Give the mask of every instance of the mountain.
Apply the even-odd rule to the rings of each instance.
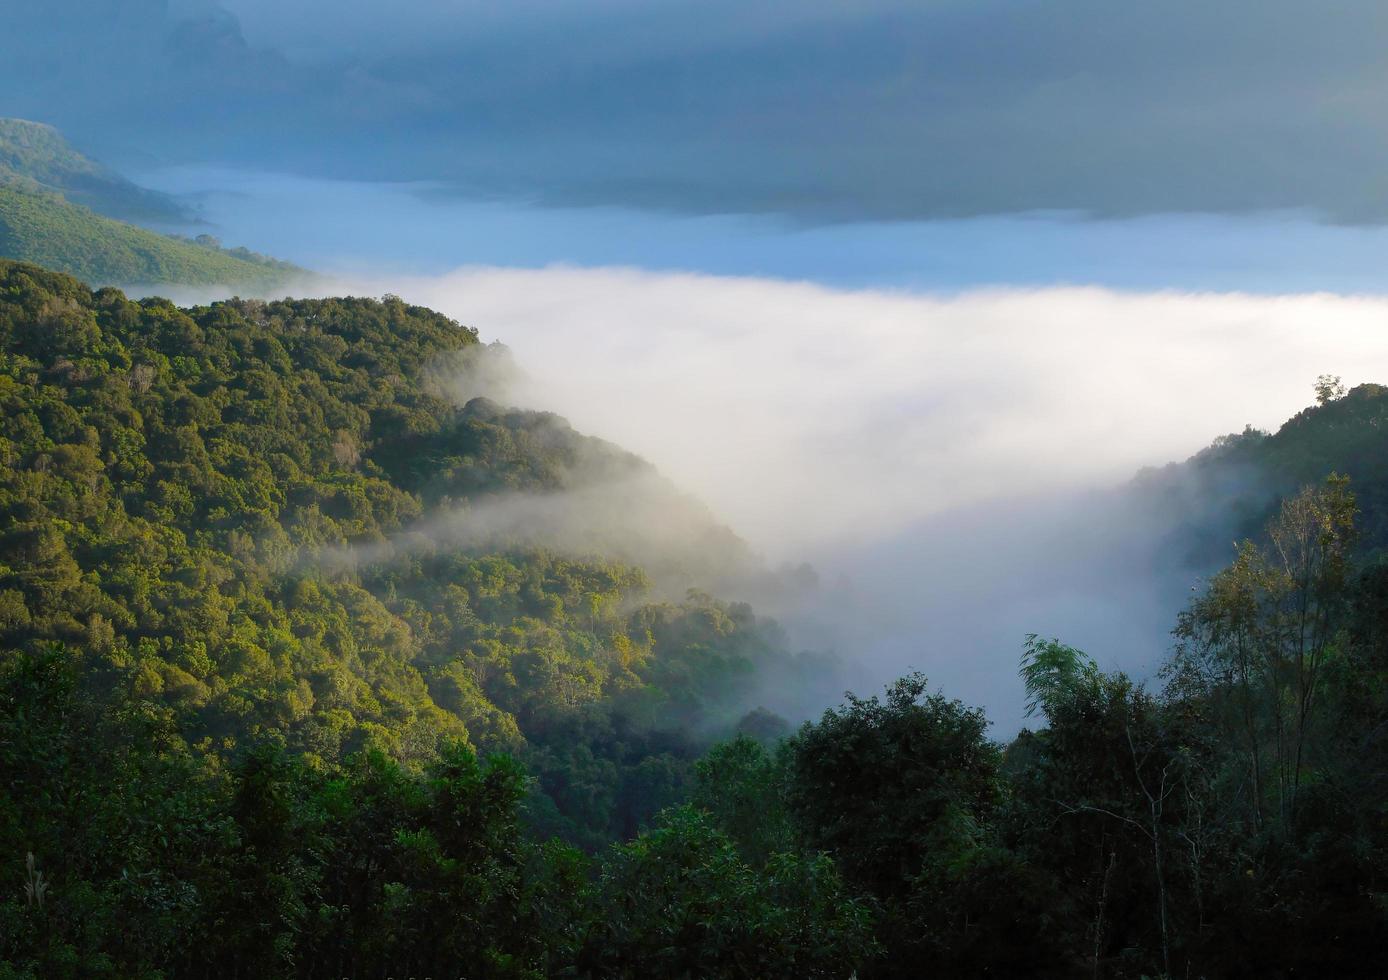
[[[400,299],[236,300],[182,309],[23,263],[0,261],[0,829],[0,977],[171,976],[783,977],[1003,976],[1379,976],[1388,909],[1388,564],[1351,547],[1357,520],[1371,545],[1382,522],[1385,389],[1330,393],[1275,434],[1245,433],[1138,483],[1175,514],[1272,521],[1180,616],[1174,653],[1150,688],[1055,640],[1025,639],[1020,679],[1043,726],[998,745],[983,714],[909,674],[873,698],[851,695],[791,733],[777,706],[831,703],[841,689],[832,660],[791,651],[774,623],[711,593],[717,572],[755,565],[738,540],[636,457],[546,414],[503,405],[484,395],[494,366],[473,329]],[[1325,478],[1348,471],[1358,498]]]
[[[61,959],[74,975],[198,975],[214,961],[249,976],[301,974],[341,953],[334,975],[377,975],[400,955],[395,940],[369,951],[396,918],[413,934],[427,921],[431,952],[485,977],[540,977],[575,959],[582,944],[560,939],[582,898],[582,850],[529,842],[557,836],[591,852],[636,834],[657,812],[687,796],[703,749],[739,727],[769,738],[787,727],[758,704],[834,674],[825,660],[790,654],[774,624],[699,590],[701,570],[746,562],[741,542],[662,482],[647,463],[552,416],[459,395],[480,347],[474,330],[397,298],[225,302],[182,310],[162,298],[137,301],[30,264],[0,261],[0,717],[0,840],[28,851],[29,911],[0,898],[0,958],[9,976],[51,975]],[[308,840],[327,862],[307,931],[288,946],[258,925],[261,885],[301,874],[279,864]],[[648,528],[672,555],[662,573],[680,585],[673,599],[636,563]],[[428,914],[373,871],[385,844],[393,871],[442,915]],[[827,867],[807,861],[806,884],[822,904],[838,887]],[[324,823],[312,830],[273,801],[310,800]],[[27,945],[38,915],[60,924],[43,953]],[[117,926],[128,901],[158,917],[154,928]],[[133,942],[114,953],[108,941],[121,932]],[[763,903],[785,885],[759,883]],[[86,939],[66,930],[80,915]]]
[[[241,248],[225,249],[209,235],[194,240],[157,233],[128,222],[183,223],[190,218],[173,198],[138,186],[74,149],[53,127],[23,120],[0,118],[0,256],[32,262],[73,274],[95,285],[155,285],[226,286],[254,292],[271,291],[307,274],[297,267]]]
[[[579,435],[556,416],[449,398],[446,386],[459,354],[478,347],[475,333],[434,312],[389,300],[237,301],[184,310],[158,299],[138,303],[31,265],[0,262],[0,445],[8,462],[0,481],[0,645],[77,644],[90,675],[127,697],[169,709],[190,746],[209,738],[225,752],[268,737],[327,766],[369,746],[405,760],[429,758],[447,741],[521,753],[542,773],[534,814],[554,831],[594,846],[645,818],[666,791],[624,789],[633,767],[650,755],[666,759],[673,790],[707,731],[728,730],[771,689],[785,699],[809,667],[785,651],[774,625],[692,589],[711,585],[702,570],[746,561],[738,539],[663,486],[647,463],[606,443]],[[678,585],[660,589],[639,564],[646,527],[668,555],[661,574]],[[596,806],[573,794],[574,766],[586,769],[581,782],[624,804]]]
[[[28,180],[38,189],[50,191],[105,216],[133,222],[180,222],[189,219],[185,209],[167,195],[141,187],[73,148],[58,130],[45,124],[18,119],[0,118],[0,182]]]
[[[103,216],[52,193],[15,181],[0,184],[0,255],[36,263],[80,277],[94,285],[152,285],[227,286],[255,292],[271,291],[306,273],[294,265],[249,253],[239,254],[161,234]]]
[[[1348,477],[1357,500],[1359,549],[1367,558],[1388,551],[1388,387],[1365,383],[1347,391],[1332,391],[1287,421],[1274,434],[1251,428],[1221,437],[1188,460],[1142,471],[1132,488],[1170,530],[1169,547],[1174,559],[1202,568],[1216,568],[1229,558],[1230,541],[1256,536],[1284,500],[1303,486],[1323,482],[1332,472]]]

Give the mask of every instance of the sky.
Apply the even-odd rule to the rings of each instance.
[[[964,219],[803,223],[785,215],[727,213],[702,215],[616,206],[543,206],[523,200],[441,194],[437,184],[330,179],[203,165],[182,165],[135,172],[143,182],[186,197],[222,238],[337,274],[387,269],[440,275],[462,266],[493,265],[537,268],[560,263],[808,281],[835,286],[947,291],[988,286],[1100,285],[1131,290],[1372,293],[1382,290],[1388,262],[1388,227],[1330,224],[1298,211],[1251,214],[1154,214],[1102,220],[1055,213],[999,214]]]
[[[588,0],[395,0],[44,0],[2,0],[7,30],[0,35],[0,113],[48,118],[118,163],[234,163],[316,176],[442,182],[458,193],[508,194],[552,204],[597,204],[696,213],[784,214],[806,222],[943,218],[1058,210],[1101,216],[1306,210],[1340,223],[1373,224],[1384,216],[1383,152],[1388,130],[1381,108],[1388,9],[1376,0],[1185,0],[1119,4],[1104,0]]]
[[[803,632],[861,659],[869,688],[912,666],[1011,725],[1021,710],[1015,663],[1025,632],[1062,635],[1110,665],[1150,675],[1193,574],[1151,565],[1162,530],[1123,508],[1121,489],[1139,467],[1185,458],[1225,432],[1274,427],[1311,401],[1314,378],[1327,371],[1353,382],[1388,379],[1388,224],[1387,7],[1374,0],[1237,0],[1120,4],[1099,0],[805,0],[786,2],[367,0],[0,0],[0,113],[56,123],[79,146],[194,207],[207,231],[330,276],[309,289],[397,295],[439,308],[511,347],[530,380],[517,397],[644,455],[776,563],[812,560],[854,622],[803,621]]]

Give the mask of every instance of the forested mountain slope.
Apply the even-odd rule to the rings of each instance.
[[[793,733],[761,703],[833,676],[831,662],[788,652],[773,623],[697,589],[711,573],[750,561],[737,540],[662,484],[645,463],[552,417],[467,397],[469,370],[484,349],[471,329],[396,298],[224,303],[184,310],[158,298],[139,302],[30,265],[0,261],[0,856],[0,978],[276,976],[662,977],[1378,977],[1388,908],[1388,567],[1365,542],[1379,525],[1382,390],[1367,386],[1301,414],[1276,435],[1229,440],[1154,486],[1181,506],[1245,500],[1237,520],[1269,517],[1179,619],[1171,660],[1147,683],[1110,672],[1058,640],[1022,639],[1021,677],[1039,724],[1004,746],[988,738],[985,716],[910,675],[873,698],[852,696]],[[1308,484],[1258,489],[1258,472]]]
[[[17,646],[52,641],[80,649],[87,674],[136,701],[148,700],[172,711],[188,741],[223,753],[268,737],[323,765],[370,746],[407,761],[431,759],[444,741],[530,754],[543,772],[554,767],[551,816],[581,840],[632,828],[678,784],[698,732],[732,724],[752,707],[758,668],[796,669],[774,632],[745,609],[701,597],[676,604],[655,600],[646,572],[590,537],[587,552],[550,550],[541,519],[602,531],[582,492],[621,497],[653,474],[643,461],[575,432],[555,416],[507,410],[478,399],[460,408],[445,397],[435,375],[476,342],[476,334],[437,314],[392,299],[222,303],[184,312],[159,299],[134,304],[112,289],[92,293],[72,279],[20,264],[0,264],[0,452],[6,462],[0,499],[0,641]],[[625,764],[650,756],[668,764],[648,796],[626,788]],[[708,522],[726,562],[739,558],[737,541]]]

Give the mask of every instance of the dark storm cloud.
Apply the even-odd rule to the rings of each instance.
[[[1098,215],[1309,208],[1341,221],[1378,222],[1388,213],[1382,169],[1388,134],[1381,107],[1388,84],[1388,9],[1375,0],[1240,0],[1119,4],[1097,0],[758,4],[527,0],[505,5],[436,0],[271,3],[266,0],[82,0],[36,4],[3,0],[17,28],[0,37],[0,112],[48,118],[120,156],[146,151],[163,160],[213,159],[338,176],[439,180],[470,191],[513,193],[552,203],[604,203],[694,211],[780,211],[805,219],[916,218],[1064,208]]]

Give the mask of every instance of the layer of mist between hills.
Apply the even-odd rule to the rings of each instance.
[[[504,494],[454,507],[446,499],[426,520],[382,546],[323,556],[330,564],[384,561],[451,548],[475,551],[540,546],[576,555],[608,555],[638,564],[649,572],[656,597],[677,599],[690,586],[742,601],[779,620],[787,645],[829,656],[837,663],[836,681],[864,691],[892,675],[924,666],[937,686],[988,708],[1004,733],[1020,720],[1021,696],[999,651],[1017,650],[1025,633],[1044,629],[1090,649],[1104,664],[1148,677],[1167,652],[1176,615],[1208,576],[1228,561],[1238,539],[1257,535],[1280,497],[1337,469],[1360,469],[1369,511],[1370,543],[1378,542],[1384,474],[1352,465],[1364,452],[1317,454],[1307,427],[1340,426],[1347,411],[1381,413],[1385,403],[1377,386],[1363,385],[1338,402],[1303,413],[1274,435],[1255,430],[1221,437],[1186,462],[1146,468],[1128,481],[1106,487],[1015,495],[957,508],[899,529],[896,534],[818,553],[816,561],[773,566],[699,503],[639,458],[597,438],[579,437],[557,414],[504,407],[537,393],[506,347],[493,342],[439,358],[430,366],[431,384],[464,406],[463,415],[524,429],[540,442],[570,447],[553,492]],[[448,465],[435,456],[411,460],[428,486],[430,469]],[[829,702],[798,705],[800,716],[812,715],[836,697],[831,687],[816,694]]]
[[[1308,365],[1356,364],[1360,379],[1381,367],[1377,299],[1319,295],[1129,294],[1093,289],[981,291],[954,296],[835,290],[800,283],[556,267],[542,270],[470,269],[442,277],[331,284],[329,291],[372,295],[394,290],[507,338],[525,371],[493,349],[468,363],[432,365],[458,405],[483,397],[474,412],[514,414],[506,405],[554,412],[651,460],[665,479],[618,467],[622,478],[576,463],[559,497],[507,499],[448,511],[397,550],[542,535],[579,551],[628,555],[648,567],[662,595],[694,586],[749,603],[782,623],[790,648],[834,652],[857,690],[871,690],[911,669],[923,669],[936,687],[986,708],[1001,727],[1020,721],[1022,698],[1014,667],[1025,634],[1055,635],[1089,651],[1105,666],[1147,676],[1165,654],[1176,616],[1204,577],[1228,560],[1235,540],[1256,530],[1272,499],[1347,465],[1311,441],[1252,435],[1227,439],[1187,466],[1130,479],[1141,466],[1188,455],[1237,422],[1277,423],[1310,398]],[[1025,339],[1044,327],[1052,342],[1026,347]],[[1350,471],[1372,496],[1374,476]],[[726,548],[730,532],[751,543]],[[1377,403],[1355,396],[1334,406]],[[1243,458],[1261,444],[1267,459]]]

